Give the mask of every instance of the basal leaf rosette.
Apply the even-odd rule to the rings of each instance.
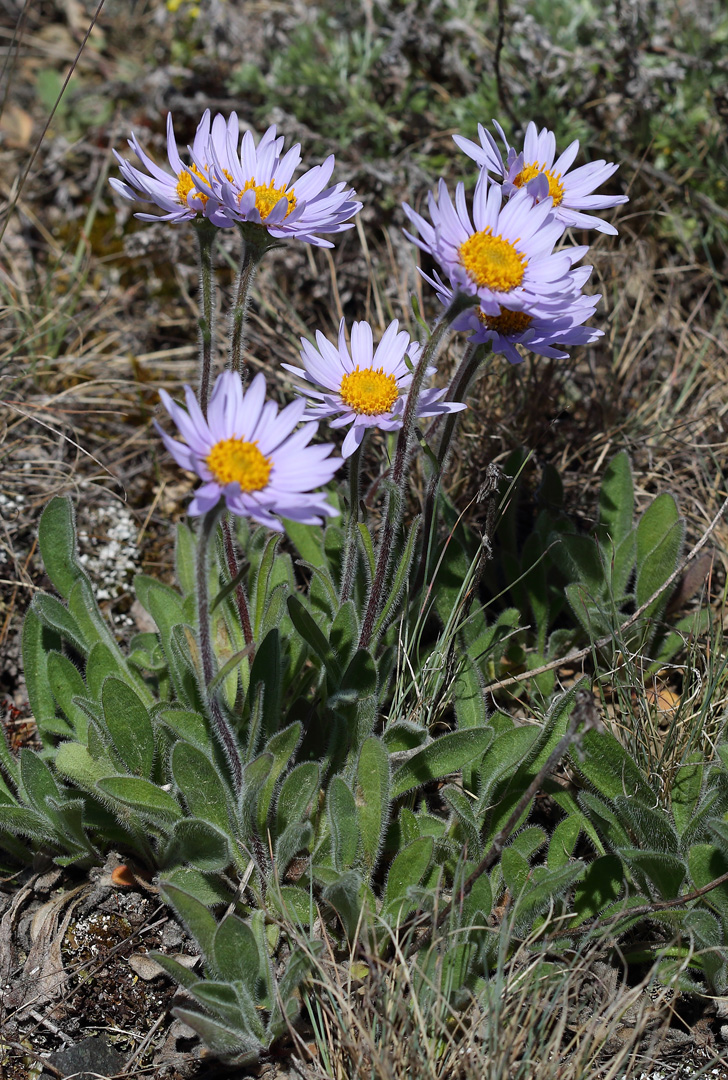
[[[603,331],[582,325],[593,316],[602,294],[583,294],[581,290],[591,274],[592,266],[583,266],[569,271],[575,292],[565,298],[560,308],[550,313],[534,314],[502,308],[498,315],[488,315],[481,308],[469,309],[454,320],[452,329],[467,332],[472,345],[491,343],[491,352],[503,354],[511,364],[523,362],[523,356],[515,346],[520,346],[538,355],[558,359],[567,359],[569,355],[559,347],[590,344],[603,335]],[[433,286],[444,306],[450,305],[454,294],[435,271],[433,276],[423,275]]]
[[[342,457],[348,458],[361,443],[367,428],[375,427],[388,431],[401,428],[409,388],[421,348],[405,331],[400,331],[397,319],[390,323],[375,350],[372,328],[366,321],[354,322],[351,329],[351,344],[347,344],[345,322],[341,319],[336,345],[318,331],[315,346],[303,338],[301,354],[304,369],[284,363],[283,367],[309,384],[300,391],[316,401],[304,413],[306,419],[327,420],[333,429],[351,424],[342,448]],[[447,391],[430,388],[421,391],[417,404],[417,417],[429,417],[463,410],[466,404],[440,401]],[[436,369],[429,366],[425,377],[430,377]]]
[[[276,136],[276,126],[270,126],[257,144],[253,132],[247,131],[243,134],[238,154],[237,139],[230,129],[224,148],[217,140],[210,144],[216,167],[211,172],[215,192],[230,219],[259,229],[264,244],[268,236],[278,239],[296,239],[316,246],[333,247],[332,243],[321,238],[317,233],[336,234],[354,226],[349,219],[361,210],[362,204],[354,198],[356,193],[344,183],[328,186],[335,164],[334,155],[329,156],[322,165],[313,167],[292,182],[293,175],[301,160],[300,144],[296,144],[283,155],[284,138]],[[256,239],[247,228],[246,239]]]
[[[174,402],[163,389],[159,392],[164,406],[176,425],[183,441],[177,440],[156,425],[166,447],[181,467],[196,474],[203,482],[196,492],[187,512],[193,516],[204,515],[223,499],[227,507],[235,515],[248,517],[278,532],[283,532],[281,517],[307,524],[322,524],[324,519],[338,513],[327,501],[325,492],[312,490],[329,482],[341,463],[341,458],[330,456],[332,444],[310,445],[319,425],[309,422],[294,431],[305,410],[305,402],[298,399],[280,410],[276,402],[266,400],[266,384],[263,374],[258,374],[244,392],[239,374],[227,371],[217,378],[205,418],[190,386],[185,387],[186,409]]]
[[[472,222],[467,208],[464,185],[458,183],[454,205],[443,179],[439,181],[438,198],[430,192],[428,201],[431,223],[404,203],[405,214],[419,232],[419,238],[405,233],[421,249],[431,254],[444,270],[454,291],[477,296],[482,310],[487,316],[498,316],[502,309],[527,312],[531,315],[545,315],[560,307],[573,292],[575,285],[569,274],[574,262],[587,252],[587,246],[553,252],[554,245],[563,233],[563,226],[553,218],[550,198],[535,204],[525,187],[504,205],[500,186],[490,182],[486,172],[482,171],[473,197]]]
[[[551,197],[554,216],[565,229],[569,227],[592,228],[600,232],[615,235],[618,229],[587,211],[610,208],[628,202],[628,196],[594,194],[618,169],[618,164],[598,160],[571,170],[579,149],[579,142],[575,139],[557,158],[555,134],[544,126],[540,132],[532,121],[527,125],[522,151],[510,146],[501,126],[492,121],[505,146],[504,159],[493,137],[482,125],[477,125],[481,145],[459,135],[454,136],[455,143],[481,167],[492,173],[508,198],[525,188],[536,202]]]
[[[144,150],[133,131],[128,143],[146,170],[141,171],[114,151],[123,180],[113,178],[109,181],[114,190],[128,200],[152,202],[166,213],[159,215],[140,213],[134,215],[141,220],[179,222],[196,219],[206,219],[218,227],[232,227],[235,223],[223,207],[210,182],[210,168],[213,156],[225,155],[230,141],[237,142],[239,127],[237,115],[233,113],[227,120],[222,114],[217,114],[212,121],[209,108],[203,115],[198,126],[192,146],[188,147],[191,163],[185,164],[178,153],[171,113],[167,117],[167,155],[171,173],[157,165]]]

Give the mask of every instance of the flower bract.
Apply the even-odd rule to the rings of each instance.
[[[342,318],[336,345],[320,332],[316,332],[316,346],[302,338],[301,357],[305,368],[284,364],[285,368],[310,384],[300,391],[315,401],[305,412],[305,418],[329,420],[332,429],[351,425],[342,448],[342,457],[349,457],[361,443],[367,428],[374,427],[389,431],[400,429],[413,369],[422,348],[400,329],[397,319],[390,323],[375,350],[371,326],[366,322],[353,322],[349,347],[346,338],[345,324]],[[417,404],[417,416],[427,417],[463,410],[466,404],[442,401],[445,390],[423,389]],[[435,367],[427,370],[427,376],[434,374]]]
[[[332,247],[331,242],[320,237],[318,233],[335,234],[354,226],[349,219],[361,209],[362,204],[355,200],[355,192],[343,183],[327,187],[335,162],[333,154],[321,165],[312,168],[293,181],[293,175],[301,160],[300,145],[296,144],[283,155],[283,136],[277,136],[275,126],[270,126],[257,144],[252,133],[247,130],[243,135],[238,154],[236,138],[229,132],[224,148],[216,141],[210,143],[216,166],[211,172],[215,193],[232,220],[259,228],[264,244],[268,236],[278,239],[294,238],[317,246]]]
[[[524,187],[536,202],[551,197],[554,216],[565,227],[593,228],[601,232],[616,235],[618,229],[587,211],[604,209],[628,202],[628,197],[623,195],[598,195],[593,193],[614,174],[619,165],[600,160],[572,169],[580,144],[576,139],[557,158],[555,134],[545,127],[539,132],[533,121],[528,124],[522,150],[518,151],[510,145],[500,125],[494,120],[494,125],[505,145],[505,160],[493,137],[482,125],[478,125],[480,144],[458,135],[454,136],[455,143],[481,167],[494,174],[497,183],[502,184],[505,196],[511,197]]]
[[[593,269],[587,266],[570,271],[575,292],[566,297],[562,306],[549,314],[534,315],[521,311],[512,311],[504,308],[496,315],[488,315],[480,308],[470,309],[455,319],[452,329],[471,332],[469,339],[472,344],[491,343],[492,352],[503,354],[513,364],[522,362],[523,357],[516,347],[521,346],[538,355],[565,360],[570,355],[559,347],[589,344],[603,335],[603,331],[582,325],[593,315],[601,294],[586,295],[580,291]],[[427,278],[435,288],[442,303],[449,306],[453,293],[435,272],[432,278]]]
[[[341,463],[341,458],[330,456],[332,444],[310,445],[319,425],[309,422],[294,431],[305,410],[305,402],[296,400],[281,410],[274,401],[266,401],[266,384],[263,374],[258,374],[245,392],[238,374],[228,371],[218,377],[210,399],[206,420],[191,388],[185,387],[186,409],[174,402],[163,389],[159,395],[184,441],[177,440],[156,425],[166,447],[181,467],[198,475],[203,482],[190,504],[189,513],[194,516],[204,514],[224,499],[228,509],[236,515],[248,517],[276,531],[284,531],[280,518],[286,518],[306,524],[321,524],[324,518],[337,515],[337,511],[328,503],[324,492],[312,490],[329,482]]]
[[[199,218],[207,218],[212,224],[222,227],[231,227],[234,222],[211,187],[210,168],[215,147],[220,154],[225,154],[230,140],[237,141],[239,127],[237,115],[233,113],[227,120],[219,113],[211,120],[210,110],[206,110],[198,126],[193,144],[189,149],[191,164],[185,164],[178,153],[171,114],[167,115],[167,156],[171,172],[159,167],[145,151],[133,132],[128,143],[147,172],[133,166],[114,150],[123,180],[112,178],[109,183],[123,198],[154,203],[166,213],[161,215],[139,213],[134,216],[142,220],[179,222]]]
[[[432,255],[444,269],[454,290],[478,296],[483,313],[496,317],[504,307],[512,311],[524,311],[533,316],[549,314],[574,292],[574,280],[568,275],[574,262],[589,250],[583,247],[553,252],[553,246],[563,233],[563,226],[553,216],[550,198],[535,203],[525,187],[503,205],[501,186],[491,182],[483,169],[474,193],[471,219],[467,208],[463,184],[458,184],[454,204],[444,182],[440,180],[437,199],[429,193],[430,223],[404,203],[405,214],[418,230],[419,238],[405,233],[418,246]]]

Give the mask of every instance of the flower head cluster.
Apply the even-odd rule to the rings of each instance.
[[[592,194],[616,172],[618,165],[601,160],[571,170],[579,149],[579,142],[575,139],[557,158],[555,134],[543,127],[540,133],[533,122],[528,123],[522,151],[518,151],[509,144],[501,126],[494,120],[494,125],[503,141],[507,156],[503,158],[492,135],[478,124],[480,145],[461,136],[454,136],[454,142],[485,171],[494,173],[506,196],[510,197],[525,187],[535,202],[551,198],[554,218],[565,227],[593,228],[600,232],[617,235],[616,227],[598,217],[582,211],[610,208],[628,201],[625,195],[608,196]]]
[[[330,456],[331,444],[309,445],[319,425],[309,422],[294,432],[305,411],[305,402],[296,400],[281,410],[275,402],[266,400],[266,383],[262,374],[258,374],[245,392],[239,375],[229,371],[218,376],[210,401],[206,420],[191,388],[185,386],[186,410],[174,402],[164,390],[159,391],[162,401],[184,441],[180,442],[156,426],[166,446],[180,467],[197,474],[204,483],[197,490],[188,511],[193,516],[204,514],[224,499],[228,509],[238,516],[246,516],[276,531],[283,531],[280,517],[308,524],[321,524],[325,517],[336,516],[324,493],[313,489],[329,482],[341,463],[341,458]]]
[[[201,120],[192,145],[188,147],[189,163],[183,162],[177,149],[171,115],[167,119],[167,156],[171,172],[159,167],[145,152],[134,134],[128,142],[147,172],[141,171],[114,151],[123,180],[111,179],[113,188],[126,199],[152,202],[166,212],[161,216],[139,213],[139,219],[179,221],[203,218],[222,228],[245,223],[259,228],[261,242],[268,243],[270,239],[298,239],[317,246],[332,246],[331,242],[321,238],[318,233],[335,234],[353,226],[349,219],[362,208],[344,183],[327,186],[335,165],[333,155],[292,182],[293,175],[301,160],[299,144],[282,155],[284,137],[277,137],[275,127],[269,127],[256,146],[255,137],[247,130],[241,140],[238,117],[234,112],[227,119],[219,113],[213,118],[207,109]]]
[[[594,189],[611,176],[618,166],[599,161],[569,172],[579,146],[575,141],[557,159],[554,134],[531,123],[527,128],[524,149],[517,153],[505,140],[507,156],[504,162],[491,135],[480,126],[481,146],[457,136],[455,142],[482,166],[469,212],[463,183],[457,185],[454,201],[443,180],[428,199],[429,221],[405,203],[404,210],[418,235],[405,234],[439,263],[448,281],[437,275],[429,279],[446,305],[459,293],[477,297],[477,305],[456,318],[454,328],[470,330],[472,343],[490,342],[494,351],[504,353],[513,364],[523,359],[516,346],[523,346],[544,356],[567,357],[559,346],[591,342],[601,334],[582,325],[590,318],[600,297],[582,293],[592,268],[574,266],[588,252],[588,246],[557,246],[568,226],[590,227],[615,234],[614,227],[582,210],[610,207],[627,201],[626,196],[593,196]]]
[[[401,428],[413,368],[421,354],[421,347],[404,331],[399,331],[397,319],[390,323],[375,350],[371,326],[366,322],[354,322],[351,331],[351,345],[347,345],[344,319],[341,319],[337,344],[332,343],[319,331],[316,335],[317,347],[303,338],[301,354],[304,369],[285,364],[285,368],[314,387],[301,391],[317,402],[304,413],[304,419],[328,419],[332,428],[351,425],[342,446],[342,457],[349,457],[361,443],[367,428],[374,427],[389,431]],[[446,390],[424,389],[417,400],[417,417],[428,417],[463,410],[466,404],[440,401]],[[435,367],[429,367],[425,376],[434,375]]]

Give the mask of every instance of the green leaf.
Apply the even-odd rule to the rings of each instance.
[[[696,889],[704,888],[709,885],[715,880],[728,872],[728,860],[713,844],[694,844],[690,849],[688,855],[688,865],[692,881]],[[725,925],[728,921],[728,883],[723,883],[704,894],[701,901],[717,912]]]
[[[324,550],[323,532],[320,526],[309,526],[283,518],[283,522],[286,534],[293,543],[302,559],[311,565],[323,568],[326,567],[327,562]]]
[[[387,877],[382,914],[386,917],[403,918],[415,906],[407,896],[408,887],[419,885],[430,866],[433,857],[434,841],[431,836],[422,836],[408,845],[395,856]]]
[[[192,867],[178,867],[165,873],[165,878],[169,885],[173,885],[190,894],[202,904],[208,908],[220,905],[229,905],[235,901],[236,897],[225,885],[218,875],[207,875]]]
[[[265,754],[272,756],[272,765],[259,795],[257,814],[257,823],[260,837],[265,838],[267,819],[276,785],[280,777],[285,770],[300,740],[302,728],[301,722],[295,722],[271,738],[265,746]]]
[[[182,1008],[176,1008],[173,1014],[197,1033],[213,1053],[223,1056],[234,1056],[237,1063],[251,1063],[257,1059],[262,1046],[260,1041],[249,1033],[244,1033],[238,1029],[227,1026],[212,1019],[206,1015]]]
[[[57,772],[88,792],[95,793],[97,781],[108,777],[109,770],[107,764],[94,759],[86,748],[75,742],[64,742],[57,748],[54,764]]]
[[[359,622],[353,600],[347,600],[339,609],[330,630],[329,643],[342,669],[345,669],[352,659],[356,650],[359,637]]]
[[[182,986],[188,989],[199,982],[199,976],[170,956],[153,950],[148,955],[156,962],[178,983]]]
[[[175,536],[175,562],[176,576],[184,595],[189,595],[195,591],[196,581],[196,566],[197,544],[194,532],[185,521],[181,521],[177,524]]]
[[[479,797],[476,809],[476,817],[481,817],[491,804],[495,789],[506,777],[516,772],[520,764],[527,759],[535,747],[539,734],[539,729],[535,726],[509,728],[496,735],[478,769],[479,783]]]
[[[327,801],[327,811],[332,843],[332,852],[335,869],[345,871],[353,867],[357,856],[360,838],[357,822],[357,808],[353,793],[343,778],[335,775],[330,782]]]
[[[336,911],[349,941],[353,942],[361,925],[363,914],[363,910],[371,904],[371,892],[361,875],[354,869],[340,875],[323,889],[322,894],[324,900]]]
[[[668,815],[661,809],[656,810],[642,805],[637,801],[627,796],[619,795],[614,798],[613,807],[623,825],[629,829],[638,846],[674,854],[678,851],[678,839]]]
[[[114,744],[122,760],[130,772],[146,778],[150,777],[155,754],[154,730],[147,710],[135,692],[125,682],[111,675],[104,681],[101,697],[105,723]]]
[[[549,846],[547,862],[550,869],[557,869],[567,864],[572,857],[582,828],[582,823],[576,814],[571,814],[559,822],[553,832]]]
[[[175,783],[180,791],[191,815],[208,821],[226,834],[230,828],[230,818],[231,792],[220,774],[219,770],[201,749],[181,740],[174,745],[171,756],[171,768]]]
[[[88,644],[74,618],[63,604],[55,598],[47,594],[37,592],[33,599],[30,610],[34,612],[43,625],[55,631],[77,651],[80,655],[85,657],[88,651]]]
[[[317,762],[304,762],[294,767],[284,780],[279,793],[276,806],[276,832],[279,836],[290,823],[303,821],[310,815],[314,802],[318,795],[320,770]]]
[[[579,754],[572,752],[570,756],[574,766],[600,793],[610,800],[620,795],[624,795],[650,807],[655,801],[654,793],[634,760],[611,733],[591,730],[582,735]]]
[[[382,742],[374,736],[370,736],[362,744],[357,765],[355,797],[359,830],[362,843],[363,865],[370,876],[373,871],[380,852],[389,815],[390,797],[390,773],[389,756]]]
[[[340,665],[331,646],[313,618],[305,608],[297,596],[291,595],[287,599],[289,614],[296,630],[318,656],[324,664],[328,674],[336,687],[340,684],[342,672]]]
[[[159,715],[161,720],[175,735],[204,752],[208,751],[211,744],[211,736],[204,716],[200,713],[180,708],[168,708],[160,711]]]
[[[598,915],[605,907],[618,899],[624,887],[624,872],[621,860],[612,853],[599,857],[587,866],[583,876],[576,886],[573,905],[577,917],[576,926]]]
[[[184,816],[181,807],[173,796],[148,780],[136,777],[114,776],[104,778],[98,781],[96,787],[105,795],[120,802],[146,817],[156,824],[164,824],[173,822]]]
[[[45,569],[54,586],[63,598],[67,599],[75,582],[81,577],[86,576],[77,558],[74,508],[69,496],[54,496],[45,508],[41,516],[38,529],[38,542]]]
[[[214,968],[220,977],[230,982],[241,982],[253,998],[257,997],[256,985],[261,973],[261,962],[256,939],[250,927],[235,915],[231,914],[226,916],[218,926],[213,941]]]
[[[310,926],[315,917],[316,909],[309,891],[298,886],[286,885],[280,885],[275,888],[270,886],[266,894],[266,903],[284,919],[288,922],[292,922],[303,927]]]
[[[122,677],[116,658],[108,647],[101,642],[97,642],[92,647],[88,655],[85,673],[86,682],[89,697],[95,701],[100,702],[101,698],[103,685],[106,679],[112,676]]]
[[[371,534],[367,525],[363,522],[358,522],[357,525],[366,559],[369,581],[374,578],[376,570],[376,559]]]
[[[26,798],[37,811],[47,815],[47,809],[46,798],[51,797],[60,800],[60,791],[51,770],[41,757],[29,748],[25,747],[21,749],[19,757],[20,771],[20,779]]]
[[[216,872],[224,870],[231,862],[230,844],[227,835],[210,822],[196,818],[187,818],[176,822],[166,849],[164,858],[167,865],[188,864],[203,872]]]
[[[288,867],[296,855],[303,851],[309,851],[312,845],[314,837],[313,827],[310,822],[292,821],[277,839],[274,850],[275,869],[279,878],[283,877]]]
[[[174,910],[198,945],[206,962],[214,968],[214,941],[217,928],[217,924],[213,916],[204,904],[190,893],[173,884],[167,879],[160,882],[159,886],[162,897]]]
[[[421,523],[421,516],[419,515],[409,524],[407,539],[404,549],[398,558],[397,567],[394,579],[388,591],[386,601],[374,627],[374,638],[377,639],[391,619],[396,606],[399,602],[406,584],[409,579],[410,571],[415,550],[415,546]]]
[[[277,549],[280,542],[280,536],[272,533],[266,545],[256,578],[254,590],[251,598],[253,610],[253,632],[255,640],[259,639],[261,626],[268,594],[271,575]]]
[[[278,729],[282,712],[283,673],[279,630],[275,629],[268,632],[259,646],[252,666],[248,693],[252,707],[255,695],[259,693],[259,687],[263,687],[261,734],[265,738],[271,738]],[[254,745],[249,744],[248,749],[249,753],[254,753],[258,744],[257,738]]]
[[[81,742],[85,741],[88,724],[88,720],[83,710],[73,703],[74,697],[86,697],[86,685],[79,671],[69,658],[58,652],[52,650],[47,657],[48,681],[54,697],[59,706],[72,725],[77,739]]]
[[[24,674],[30,707],[41,734],[47,722],[54,720],[56,713],[56,705],[49,678],[48,664],[51,651],[60,649],[61,643],[59,634],[47,626],[31,606],[27,612],[23,623],[22,638],[22,654]],[[4,738],[0,732],[4,747]],[[10,771],[12,776],[14,764]]]
[[[604,548],[609,540],[616,549],[631,531],[634,512],[634,488],[630,461],[627,452],[623,450],[616,454],[610,461],[605,471],[600,490],[599,507],[599,524],[597,528],[597,537]]]
[[[441,795],[452,809],[459,824],[467,844],[467,853],[470,858],[479,858],[482,847],[479,828],[474,815],[472,802],[462,790],[454,785],[447,785],[441,790]]]
[[[661,851],[644,848],[623,847],[619,849],[619,854],[634,873],[635,870],[645,875],[657,889],[662,900],[672,900],[678,896],[686,873],[686,865],[680,857]]]
[[[549,538],[551,558],[569,581],[580,583],[595,600],[603,594],[605,580],[605,568],[602,554],[597,544],[591,537],[578,534],[552,533]]]
[[[451,732],[439,737],[417,752],[395,771],[392,781],[392,798],[396,798],[415,788],[458,771],[464,766],[484,754],[493,739],[493,730],[488,728]]]

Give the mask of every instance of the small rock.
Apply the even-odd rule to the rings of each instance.
[[[47,1061],[58,1070],[64,1077],[73,1075],[75,1080],[99,1080],[99,1077],[112,1077],[121,1072],[125,1063],[125,1058],[103,1038],[93,1037],[52,1054]]]

